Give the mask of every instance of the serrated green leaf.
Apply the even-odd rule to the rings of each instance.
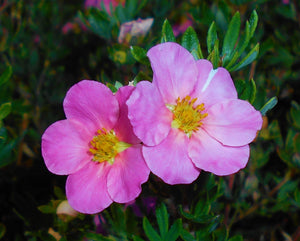
[[[156,215],[158,226],[160,231],[160,235],[164,241],[164,238],[166,235],[168,231],[169,225],[169,218],[168,214],[167,209],[164,203],[163,203],[157,207],[156,211]]]
[[[190,52],[194,51],[192,50],[197,50],[197,49],[199,45],[199,40],[195,31],[192,27],[188,27],[184,34],[183,35],[181,45],[185,48]]]
[[[0,86],[6,83],[11,78],[12,72],[12,67],[9,65],[1,75],[0,78]]]
[[[173,31],[172,27],[167,19],[166,19],[163,24],[162,31],[161,43],[168,42],[176,42],[176,41]]]
[[[253,49],[236,65],[229,70],[230,72],[234,70],[235,70],[235,71],[240,69],[244,67],[253,62],[256,58],[259,52],[259,43],[257,43]]]
[[[145,65],[150,66],[150,62],[147,56],[147,51],[144,49],[138,46],[131,46],[130,50],[131,50],[132,55],[134,58],[135,59],[139,62]]]
[[[230,22],[226,33],[224,39],[222,51],[222,56],[224,61],[226,62],[228,58],[229,59],[230,59],[233,53],[234,48],[236,44],[239,35],[240,27],[241,23],[240,14],[239,12],[236,12]]]
[[[278,101],[277,97],[272,97],[260,110],[260,111],[263,116],[266,115],[267,111],[272,110],[270,109],[274,108]]]
[[[173,224],[167,234],[164,240],[167,241],[176,241],[180,234],[182,229],[182,221],[181,219],[177,219]]]
[[[151,241],[162,241],[161,237],[159,235],[154,229],[147,218],[145,216],[143,219],[143,228],[145,232],[145,233],[149,239]]]
[[[208,53],[210,54],[212,51],[214,47],[215,43],[216,40],[218,39],[217,34],[215,22],[212,22],[212,23],[209,28],[207,36],[207,43]]]
[[[11,104],[12,103],[8,102],[3,104],[0,106],[0,120],[4,119],[11,111]]]

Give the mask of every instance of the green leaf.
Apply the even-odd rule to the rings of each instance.
[[[150,62],[147,56],[147,51],[144,49],[138,46],[131,46],[131,48],[130,46],[131,52],[134,58],[135,59],[139,62],[145,65],[150,66]]]
[[[222,53],[223,58],[225,62],[229,59],[231,58],[233,51],[239,35],[240,27],[241,23],[240,14],[239,12],[236,12],[229,24],[228,29],[225,35],[223,44]]]
[[[167,209],[164,203],[162,203],[156,210],[156,216],[158,225],[160,232],[160,234],[163,240],[166,235],[168,231],[169,223],[169,219]]]
[[[164,240],[167,241],[176,241],[180,234],[182,229],[182,221],[181,219],[177,219],[173,224],[167,234]]]
[[[9,65],[1,75],[0,78],[0,86],[4,84],[11,78],[12,72],[12,67]]]
[[[199,40],[195,31],[192,27],[188,27],[184,34],[182,38],[182,43],[180,44],[190,52],[194,51],[192,50],[197,50],[199,46]]]
[[[137,236],[133,236],[133,240],[136,241],[143,241],[145,240]]]
[[[183,240],[186,241],[196,241],[196,240],[193,235],[186,230],[184,229],[182,229],[181,234],[182,235],[180,235]]]
[[[230,72],[234,70],[238,70],[244,67],[253,62],[256,58],[259,52],[259,43],[257,43],[253,49],[236,65],[233,68],[229,69],[229,73]]]
[[[292,107],[290,111],[290,114],[293,126],[297,127],[295,128],[300,128],[300,106],[296,103],[298,102],[292,101]]]
[[[112,237],[108,237],[101,235],[103,234],[91,233],[87,233],[85,234],[85,238],[86,238],[90,241],[115,241],[118,240]]]
[[[254,10],[251,15],[249,20],[250,26],[250,33],[249,37],[251,38],[254,34],[255,30],[257,26],[258,20],[258,16],[256,10]]]
[[[122,83],[121,83],[118,81],[116,81],[114,85],[117,90],[122,87],[123,87]]]
[[[233,237],[228,240],[229,241],[243,241],[243,237],[241,235],[237,235]]]
[[[208,61],[209,60],[212,62],[214,69],[218,67],[220,59],[219,54],[219,41],[218,38],[215,42],[215,44],[213,50],[208,57]]]
[[[253,79],[251,79],[250,82],[247,83],[240,97],[240,98],[244,100],[248,100],[251,104],[254,102],[256,94],[256,85]]]
[[[56,211],[56,207],[49,205],[40,205],[42,206],[38,206],[38,208],[41,212],[46,214],[55,213]]]
[[[300,153],[300,133],[298,133],[294,136],[293,141],[294,151],[298,153]]]
[[[272,97],[260,110],[260,111],[263,116],[266,115],[267,112],[273,108],[275,108],[273,107],[277,104],[278,100],[277,97]]]
[[[173,32],[172,27],[167,19],[166,19],[163,24],[162,31],[161,43],[168,42],[176,42],[176,40]]]
[[[200,44],[200,42],[197,48],[198,49],[193,49],[191,53],[196,60],[202,59],[204,58],[202,52]]]
[[[3,104],[0,106],[0,120],[4,119],[11,111],[11,104],[12,103],[8,102]]]
[[[6,232],[6,228],[4,224],[2,223],[0,223],[0,239],[3,238]]]
[[[154,229],[147,218],[145,216],[143,219],[143,228],[145,232],[145,233],[149,239],[151,241],[162,241],[161,237],[159,235]]]
[[[208,53],[210,54],[212,51],[214,47],[215,43],[218,38],[217,35],[215,22],[212,22],[212,23],[209,28],[207,38],[207,43]]]

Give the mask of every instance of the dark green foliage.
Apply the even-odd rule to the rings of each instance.
[[[296,0],[284,5],[282,1],[260,0],[256,1],[242,0],[189,1],[169,0],[127,0],[125,4],[109,9],[83,8],[84,1],[9,0],[0,2],[0,202],[0,240],[94,240],[173,241],[178,240],[191,241],[294,240],[299,240],[300,206],[299,176],[300,172],[300,112],[299,99],[300,59],[299,4]],[[98,215],[56,215],[58,205],[65,199],[65,177],[52,175],[45,167],[41,154],[41,137],[46,128],[54,122],[65,118],[62,105],[63,99],[69,87],[83,79],[93,79],[105,83],[114,93],[122,86],[145,80],[152,81],[152,72],[147,54],[151,47],[162,42],[177,42],[191,52],[195,59],[209,59],[215,68],[224,67],[229,71],[236,87],[239,98],[250,102],[263,114],[265,123],[251,147],[251,156],[246,168],[238,173],[227,177],[218,177],[202,171],[198,179],[193,184],[170,186],[160,181],[153,174],[143,186],[143,191],[133,204],[114,204]],[[119,43],[118,38],[120,26],[123,22],[154,17],[153,25],[148,33],[143,36],[132,36],[127,42]],[[172,28],[186,18],[192,19],[193,24],[177,36]],[[155,207],[151,207],[143,201],[149,197],[157,197]],[[72,22],[72,27],[67,34],[61,31],[67,22]]]

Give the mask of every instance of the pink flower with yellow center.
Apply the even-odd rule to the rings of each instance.
[[[127,116],[128,110],[125,103],[135,87],[130,86],[126,86],[119,89],[115,95],[111,92],[109,88],[99,82],[87,80],[84,80],[74,85],[67,93],[63,105],[66,119],[55,122],[47,128],[42,137],[42,154],[46,165],[50,172],[60,175],[69,175],[66,184],[66,192],[67,198],[71,206],[77,211],[90,214],[99,212],[106,208],[114,201],[120,203],[126,203],[135,199],[141,193],[141,184],[147,181],[150,171],[143,158],[141,141],[134,134],[131,125]]]
[[[149,50],[147,54],[150,60],[153,71],[153,82],[143,81],[139,82],[127,102],[128,108],[128,115],[135,133],[143,142],[143,156],[151,171],[169,184],[181,184],[190,183],[198,177],[201,169],[219,175],[228,175],[236,172],[245,167],[249,158],[249,143],[255,138],[257,131],[261,129],[262,123],[262,116],[249,102],[238,99],[237,92],[229,73],[226,69],[222,68],[213,69],[212,63],[203,59],[196,61],[187,50],[178,44],[169,42],[157,45]]]

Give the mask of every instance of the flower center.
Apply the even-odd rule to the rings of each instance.
[[[131,146],[132,145],[124,142],[120,142],[118,138],[116,136],[114,131],[112,130],[108,131],[104,128],[101,129],[96,132],[99,133],[95,136],[93,138],[90,142],[91,148],[88,150],[94,155],[92,160],[96,162],[103,162],[107,161],[112,165],[117,154],[125,150]]]
[[[191,96],[187,96],[181,100],[179,96],[176,101],[176,105],[173,105],[167,104],[167,108],[173,113],[173,118],[172,125],[171,123],[172,128],[177,128],[185,132],[186,135],[190,138],[193,132],[196,132],[201,127],[202,123],[201,121],[208,115],[207,113],[203,113],[205,109],[204,107],[204,103],[199,104],[195,107],[193,106],[197,99],[198,98],[191,99]]]

